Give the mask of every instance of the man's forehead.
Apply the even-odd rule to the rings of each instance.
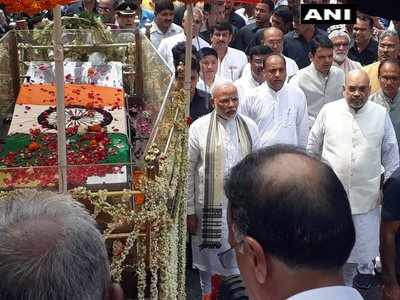
[[[386,36],[384,37],[380,40],[380,44],[390,43],[393,44],[399,44],[400,40],[399,41],[399,36]]]

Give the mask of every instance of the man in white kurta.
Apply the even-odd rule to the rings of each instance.
[[[265,61],[265,68],[264,72],[266,81],[252,92],[240,105],[240,112],[253,120],[258,126],[260,134],[260,146],[263,147],[279,143],[291,144],[305,148],[307,144],[308,132],[308,122],[307,105],[305,96],[301,89],[295,86],[286,83],[285,59],[279,54],[274,54],[267,57]]]
[[[206,205],[206,181],[215,179],[207,178],[206,171],[208,155],[206,155],[210,136],[209,131],[214,119],[218,124],[219,135],[217,139],[223,148],[222,155],[223,170],[219,170],[221,175],[226,176],[231,168],[243,158],[247,153],[243,153],[243,143],[238,125],[240,119],[246,130],[247,136],[246,141],[250,142],[250,152],[258,148],[258,130],[256,124],[248,118],[237,113],[238,101],[237,91],[232,83],[222,82],[214,86],[212,93],[212,100],[215,110],[211,113],[202,117],[194,122],[189,128],[188,187],[187,213],[188,231],[193,234],[192,242],[193,264],[200,272],[200,277],[203,299],[208,299],[211,292],[211,275],[216,274],[225,275],[240,274],[234,256],[232,256],[228,265],[222,266],[217,255],[230,248],[228,241],[228,232],[226,220],[227,200],[223,190],[223,181],[220,182],[221,186],[215,187],[223,191],[219,194],[222,210],[220,248],[203,248],[204,238],[203,211]],[[212,162],[215,166],[218,162]]]
[[[182,32],[162,40],[158,48],[158,51],[160,55],[166,62],[170,68],[174,71],[174,67],[172,49],[178,42],[186,41],[186,37],[185,32]],[[192,44],[198,51],[202,48],[211,46],[208,43],[198,36],[200,28],[202,24],[203,20],[203,13],[199,8],[195,7],[193,9],[193,19],[192,35],[193,37]],[[187,13],[186,11],[183,20],[182,25],[185,31],[185,26],[187,26]]]
[[[339,67],[332,66],[333,58],[333,45],[329,38],[324,36],[314,38],[310,51],[311,64],[308,66],[298,71],[296,75],[288,82],[294,84],[295,84],[302,89],[306,97],[309,119],[309,127],[311,128],[321,108],[325,104],[342,98],[342,94],[345,76],[343,71]]]
[[[221,78],[227,80],[234,81],[240,78],[242,73],[243,69],[248,62],[246,54],[242,51],[232,48],[228,46],[231,41],[233,36],[233,32],[232,25],[227,22],[217,22],[213,29],[211,39],[212,47],[217,51],[218,55],[218,66],[217,75]]]
[[[370,85],[368,76],[363,70],[353,70],[348,73],[344,92],[344,98],[325,105],[321,110],[310,132],[307,149],[311,152],[322,156],[331,166],[341,181],[347,193],[352,211],[356,234],[356,243],[344,269],[344,278],[346,285],[352,285],[357,270],[365,278],[373,276],[374,268],[372,261],[379,253],[379,225],[380,213],[379,204],[381,187],[384,179],[389,178],[391,174],[399,165],[399,157],[398,146],[392,123],[389,116],[384,107],[368,100]]]
[[[246,74],[244,74],[237,80],[234,83],[238,91],[239,99],[239,103],[245,100],[248,95],[253,92],[254,89],[262,84],[265,80],[264,73],[264,69],[265,59],[267,55],[272,53],[272,50],[270,48],[263,46],[255,46],[250,49],[249,53],[250,61],[250,71]]]

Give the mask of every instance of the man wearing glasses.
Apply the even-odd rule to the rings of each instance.
[[[400,64],[399,60],[395,59],[389,59],[379,64],[378,73],[378,77],[381,89],[375,93],[370,96],[370,100],[379,104],[383,105],[387,110],[394,127],[397,138],[399,144],[400,142],[400,76]]]
[[[250,119],[237,113],[239,100],[235,86],[231,82],[223,81],[214,85],[212,89],[212,103],[214,111],[196,120],[189,128],[188,171],[188,193],[187,224],[188,232],[193,234],[192,242],[193,264],[199,271],[203,300],[211,300],[211,279],[214,274],[225,276],[239,274],[235,258],[231,257],[228,265],[222,266],[217,258],[218,253],[225,251],[229,248],[228,239],[228,230],[226,220],[227,201],[223,189],[223,181],[232,166],[236,164],[244,157],[258,147],[258,132],[257,125]]]
[[[399,36],[396,31],[392,30],[386,30],[381,33],[378,46],[378,61],[369,65],[362,67],[367,72],[371,82],[371,93],[375,93],[380,87],[378,76],[378,68],[381,62],[391,58],[393,59],[398,58],[400,47],[400,43]]]
[[[117,27],[116,26],[116,17],[115,10],[119,3],[115,0],[99,0],[98,3],[98,7],[97,7],[99,15],[102,17],[102,20],[105,25],[109,25],[113,28]]]
[[[347,33],[344,25],[334,25],[328,28],[328,36],[333,44],[333,65],[338,67],[342,69],[346,75],[351,70],[362,68],[359,62],[351,60],[348,56],[350,40],[350,35]]]
[[[312,299],[337,300],[337,299],[362,300],[362,296],[352,287],[343,286],[342,267],[348,258],[355,241],[355,231],[346,192],[338,178],[329,166],[294,146],[284,145],[274,145],[260,150],[248,156],[232,169],[225,185],[225,192],[229,202],[228,211],[229,242],[232,248],[218,255],[222,264],[235,252],[240,271],[250,299],[258,300],[271,299],[305,300]]]

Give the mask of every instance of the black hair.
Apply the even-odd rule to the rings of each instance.
[[[262,45],[258,45],[256,46],[252,46],[254,47],[250,48],[249,53],[250,61],[251,61],[254,55],[268,55],[273,53],[273,51],[270,47]]]
[[[293,15],[291,11],[288,6],[284,5],[280,5],[273,11],[273,15],[275,15],[282,19],[285,24],[291,23],[293,20]]]
[[[225,21],[222,21],[218,22],[213,26],[211,30],[211,34],[214,34],[215,30],[222,31],[229,31],[229,32],[232,36],[233,32],[233,28],[231,24],[229,22]]]
[[[310,51],[312,55],[316,55],[315,54],[318,48],[324,48],[333,49],[333,44],[331,40],[327,36],[323,35],[319,36],[317,36],[313,38],[310,44]]]
[[[394,58],[390,58],[390,59],[385,60],[381,62],[380,63],[378,69],[378,77],[380,76],[381,68],[386,64],[393,64],[399,67],[400,67],[400,61],[398,59]]]
[[[175,70],[177,70],[178,65],[181,63],[185,64],[185,60],[186,48],[185,42],[179,42],[172,48],[173,60]],[[192,69],[196,69],[198,73],[200,71],[199,60],[199,54],[196,48],[192,45]]]
[[[159,0],[155,2],[154,10],[154,14],[156,15],[160,13],[165,10],[169,10],[174,11],[175,9],[172,1],[168,0]]]
[[[374,27],[374,23],[373,18],[369,15],[364,13],[358,12],[357,13],[357,19],[359,19],[369,23],[370,30],[371,29]]]
[[[205,47],[201,48],[199,52],[199,56],[200,60],[204,58],[206,56],[212,55],[216,57],[218,60],[218,55],[215,49],[214,49],[210,47]]]
[[[275,5],[273,1],[271,0],[262,0],[257,3],[258,5],[258,3],[267,4],[269,7],[269,9],[271,13],[274,9]]]
[[[246,156],[242,161],[232,168],[230,174],[225,183],[225,192],[229,202],[229,214],[239,233],[252,237],[262,246],[264,251],[275,257],[292,269],[307,269],[339,271],[347,260],[355,243],[355,231],[349,202],[343,186],[333,170],[326,164],[306,153],[303,149],[289,145],[275,145],[270,147],[266,147]],[[285,162],[293,162],[292,166],[288,167]],[[296,163],[302,165],[296,169]]]

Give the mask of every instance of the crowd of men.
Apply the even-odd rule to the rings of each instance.
[[[197,2],[193,10],[190,115],[194,121],[189,128],[187,208],[187,228],[192,237],[193,266],[198,269],[203,300],[214,299],[212,276],[241,274],[251,299],[362,299],[353,287],[368,289],[376,284],[377,258],[382,262],[383,300],[399,299],[400,251],[398,232],[400,228],[400,185],[399,156],[400,126],[400,22],[367,15],[359,12],[354,25],[326,25],[301,24],[300,19],[300,0],[261,0],[256,4],[238,4],[231,0]],[[177,1],[151,0],[152,10],[143,8],[140,0],[83,0],[63,7],[63,15],[87,13],[98,15],[107,27],[115,29],[147,28],[151,43],[172,70],[185,60],[185,43],[189,21],[185,6]],[[5,243],[15,248],[20,245],[9,243],[23,230],[32,230],[32,235],[49,228],[48,237],[57,236],[60,231],[69,229],[65,213],[72,208],[64,207],[60,213],[48,214],[27,210],[27,221],[0,215],[0,257],[3,262],[14,248],[2,248]],[[35,18],[11,15],[4,11],[0,16],[0,30],[5,33],[13,22],[18,29],[35,28],[45,16],[51,18],[49,11]],[[17,280],[6,273],[9,265],[0,263],[1,284],[0,297],[6,295],[8,299],[46,299],[42,298],[15,296],[28,287],[4,288]],[[42,259],[43,245],[57,251],[55,242],[38,246],[29,253],[17,252],[15,261],[24,263],[14,273],[24,275],[29,283],[34,281],[23,268],[31,268],[29,256]],[[104,295],[119,297],[119,290],[111,287],[104,267],[100,289]],[[322,0],[304,1],[304,3],[327,3]],[[18,209],[2,205],[0,211]],[[79,297],[70,299],[105,299]],[[49,294],[49,300],[58,298]]]

